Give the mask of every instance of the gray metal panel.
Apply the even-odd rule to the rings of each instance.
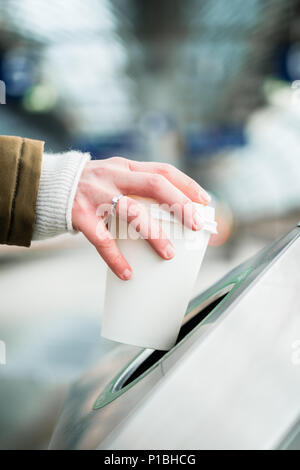
[[[293,346],[300,337],[300,271],[299,267],[300,251],[299,238],[258,281],[254,287],[246,292],[226,315],[221,318],[217,326],[199,340],[180,361],[154,389],[129,418],[102,443],[101,448],[116,449],[270,449],[278,447],[290,428],[294,427],[295,419],[300,416],[300,365],[293,362]]]
[[[162,378],[162,371],[160,366],[156,367],[154,370],[135,386],[119,397],[105,406],[98,410],[94,410],[94,405],[98,397],[104,390],[111,377],[113,371],[118,371],[132,361],[138,352],[138,347],[121,346],[112,351],[105,361],[101,361],[96,367],[91,370],[77,383],[71,388],[69,396],[64,407],[50,445],[50,449],[95,449],[99,443],[105,438],[110,431],[124,419],[130,411],[152,388],[156,382]]]
[[[293,333],[300,336],[297,294],[299,279],[297,268],[300,229],[296,228],[281,239],[273,243],[249,260],[236,268],[213,286],[190,302],[186,317],[200,310],[234,283],[234,288],[217,307],[158,362],[154,363],[145,373],[120,390],[120,385],[150,351],[141,351],[135,359],[138,348],[121,346],[95,368],[89,372],[72,388],[53,436],[50,448],[57,449],[116,448],[188,448],[196,446],[200,448],[271,447],[297,445],[294,436],[298,420],[298,410],[296,396],[299,392],[299,368],[292,364],[288,355],[288,345]]]

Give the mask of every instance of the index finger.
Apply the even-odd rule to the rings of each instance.
[[[90,213],[83,216],[79,223],[79,228],[88,240],[93,244],[100,255],[115,274],[122,280],[129,280],[132,275],[132,270],[129,264],[120,251],[116,242],[111,233],[107,229],[102,219],[98,219],[95,215]]]

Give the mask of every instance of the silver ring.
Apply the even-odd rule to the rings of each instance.
[[[121,194],[120,194],[116,196],[112,199],[112,202],[111,213],[114,217],[115,213],[116,205],[117,205],[120,199],[125,195]]]

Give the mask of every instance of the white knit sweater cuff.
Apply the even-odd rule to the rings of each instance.
[[[36,216],[33,236],[33,240],[39,240],[55,236],[68,231],[74,233],[72,222],[72,209],[77,187],[81,174],[86,162],[90,160],[90,154],[73,151],[62,154],[44,154],[43,157],[41,174],[36,206]]]

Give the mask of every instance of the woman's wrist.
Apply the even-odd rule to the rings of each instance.
[[[39,240],[51,237],[68,232],[74,232],[72,224],[72,207],[78,184],[82,171],[85,165],[90,159],[90,154],[73,151],[61,154],[43,154],[41,175],[36,205],[36,215],[33,236],[33,240]]]

